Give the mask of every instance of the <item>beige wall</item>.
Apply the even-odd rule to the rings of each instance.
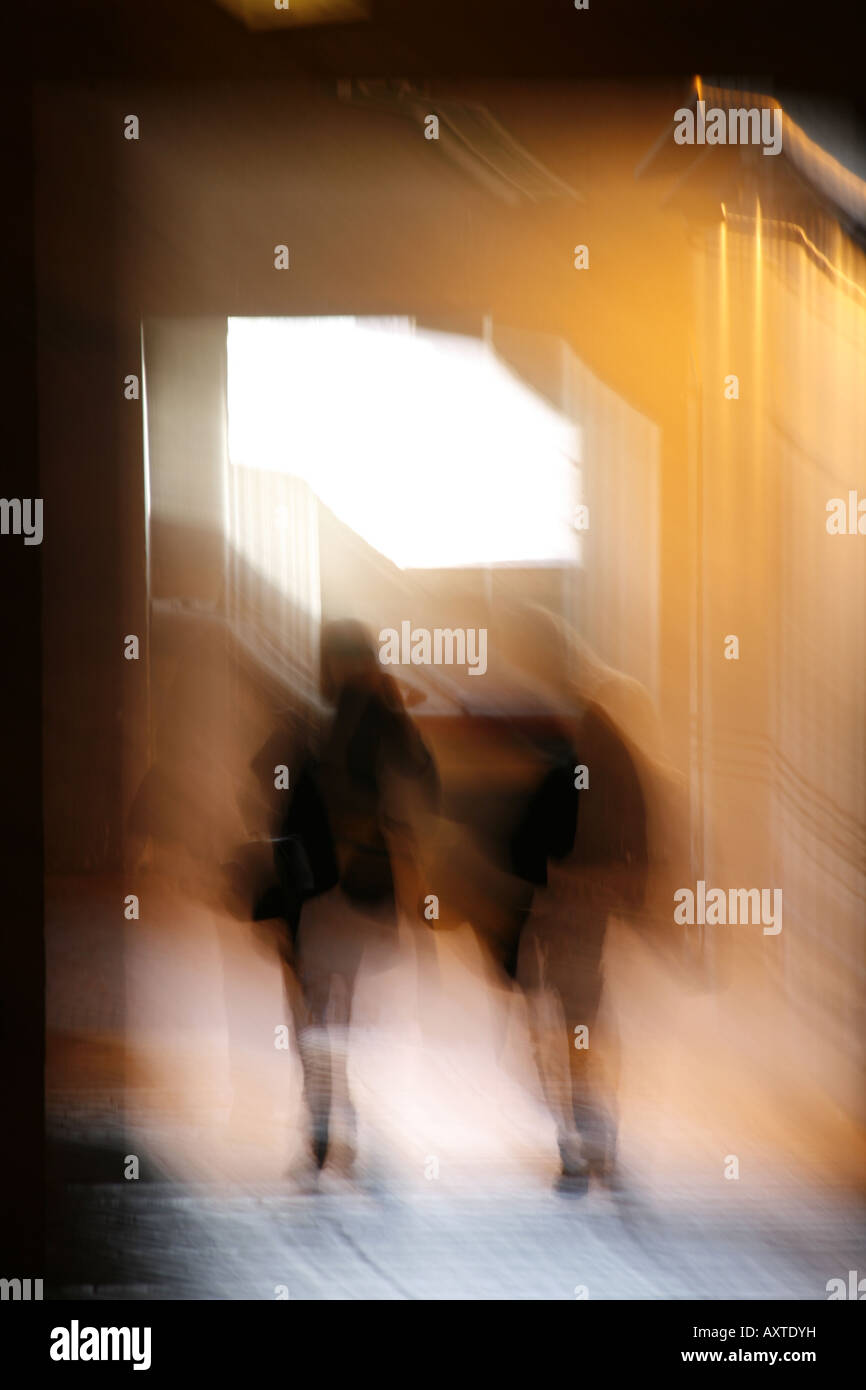
[[[779,936],[714,936],[720,977],[732,982],[758,978],[783,995],[794,1012],[797,1066],[819,1070],[830,1092],[862,1107],[862,1088],[850,1039],[858,1036],[864,978],[863,925],[866,918],[866,771],[863,715],[866,680],[866,537],[828,535],[826,502],[855,488],[866,495],[863,441],[866,436],[866,307],[864,258],[840,235],[826,230],[836,271],[817,260],[792,232],[771,223],[727,226],[720,222],[706,232],[695,258],[696,312],[693,329],[696,417],[692,463],[696,517],[696,663],[694,769],[702,778],[703,843],[696,848],[695,872],[716,886],[781,886],[785,921]],[[724,660],[724,637],[739,635],[740,660]],[[739,375],[739,400],[724,399],[724,377]]]

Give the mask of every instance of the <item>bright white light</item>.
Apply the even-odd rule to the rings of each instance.
[[[234,465],[288,473],[303,479],[338,517],[400,568],[575,561],[578,541],[571,525],[577,497],[578,429],[517,378],[484,343],[463,337],[416,331],[410,320],[230,318],[228,330],[229,452]]]

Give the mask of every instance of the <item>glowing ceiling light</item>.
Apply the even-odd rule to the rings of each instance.
[[[230,12],[251,30],[260,30],[298,27],[330,23],[358,22],[370,18],[370,0],[216,0],[219,5]]]

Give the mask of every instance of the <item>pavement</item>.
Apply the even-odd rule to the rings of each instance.
[[[470,927],[442,935],[422,970],[407,938],[389,970],[361,976],[348,1047],[350,1083],[359,1118],[357,1161],[350,1174],[329,1166],[318,1175],[307,1165],[300,1065],[293,1044],[274,1046],[288,1018],[280,966],[266,930],[247,928],[160,879],[149,882],[138,921],[124,921],[122,881],[67,878],[50,885],[48,946],[49,1296],[100,1299],[826,1299],[826,1281],[866,1267],[861,1179],[863,1139],[847,1112],[815,1080],[815,1041],[798,1056],[799,1020],[758,981],[759,1001],[744,989],[690,992],[628,934],[612,932],[607,967],[619,1035],[620,1168],[615,1183],[572,1192],[559,1189],[555,1131],[534,1070],[524,999],[485,955]]]

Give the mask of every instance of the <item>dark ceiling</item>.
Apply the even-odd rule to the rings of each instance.
[[[213,0],[43,0],[22,18],[31,31],[20,42],[31,47],[33,75],[43,78],[129,76],[152,77],[339,75],[410,77],[429,76],[567,76],[592,79],[672,77],[700,73],[765,79],[770,86],[803,88],[853,104],[863,101],[862,43],[857,42],[858,8],[833,0],[817,5],[808,0],[590,0],[590,9],[575,11],[573,0],[369,0],[370,20],[299,28],[284,32],[253,32]],[[21,75],[25,52],[11,44],[7,49],[10,77]]]

